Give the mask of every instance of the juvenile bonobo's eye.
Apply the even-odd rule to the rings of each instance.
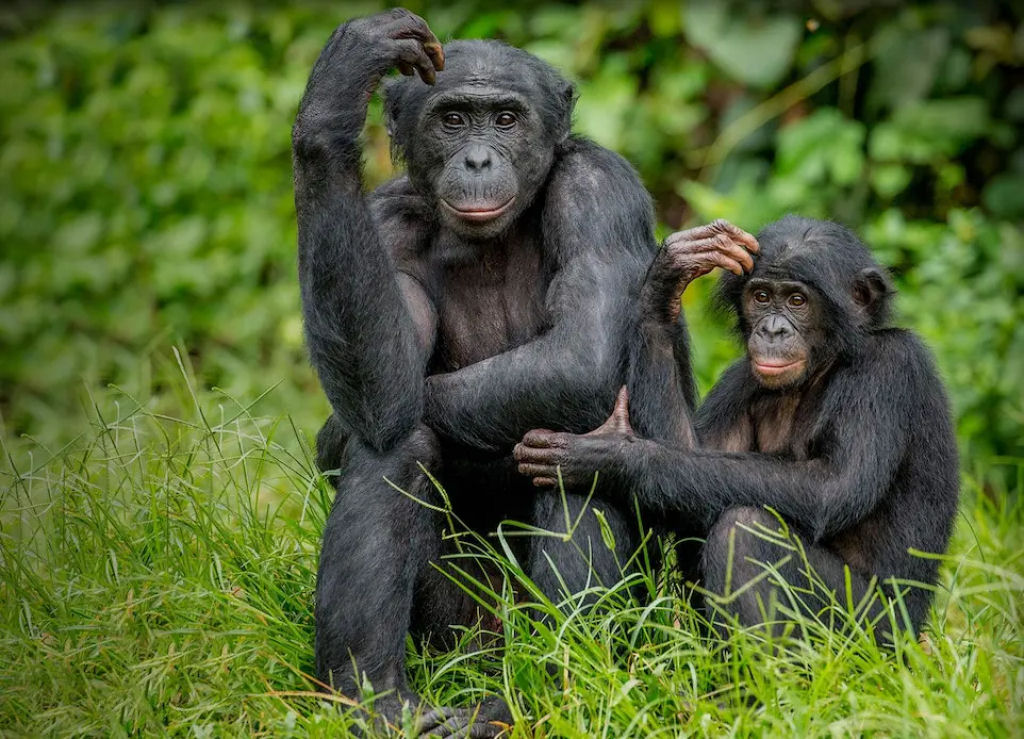
[[[760,304],[766,304],[770,302],[770,296],[766,290],[758,290],[753,293],[753,297],[754,301]]]
[[[793,307],[801,307],[805,305],[807,301],[806,297],[800,293],[794,293],[789,296],[787,303]]]
[[[466,122],[465,118],[461,114],[453,112],[448,112],[442,118],[442,122],[445,128],[449,130],[455,130],[464,126]]]
[[[517,122],[516,114],[508,111],[502,111],[496,115],[494,120],[496,127],[504,129],[509,129],[515,126]]]

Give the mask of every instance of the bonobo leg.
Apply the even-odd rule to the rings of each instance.
[[[356,439],[349,441],[335,499],[323,535],[317,582],[316,617],[316,647],[318,677],[343,693],[355,695],[359,686],[352,665],[372,683],[375,692],[404,691],[404,640],[409,628],[415,584],[420,565],[436,557],[441,537],[432,516],[433,512],[395,489],[384,478],[416,498],[434,502],[435,492],[418,464],[434,471],[439,461],[436,441],[430,431],[420,427],[390,451],[381,454]]]
[[[393,724],[400,721],[404,702],[415,711],[422,701],[407,686],[405,671],[405,638],[411,627],[422,634],[438,633],[466,620],[468,610],[465,595],[433,569],[441,553],[442,515],[417,501],[440,505],[440,497],[420,465],[436,474],[441,462],[437,438],[421,425],[389,452],[379,453],[354,438],[348,444],[336,495],[324,532],[317,582],[316,615],[316,657],[319,680],[354,698],[365,676],[376,693],[389,693],[374,701],[374,712]],[[438,708],[423,712],[418,729],[441,737],[465,731],[467,736],[484,737],[496,735],[500,727],[487,723],[492,720],[511,721],[507,707],[499,698],[491,698],[480,707],[456,709]]]
[[[588,508],[580,520],[570,540],[562,540],[554,537],[538,536],[531,540],[528,574],[546,596],[556,602],[567,594],[579,593],[589,587],[600,586],[611,587],[622,578],[622,568],[634,553],[640,539],[636,524],[609,504],[591,499]],[[574,524],[587,501],[586,495],[566,492],[564,504],[559,490],[537,491],[533,514],[533,525],[549,531],[562,532],[566,531],[566,518]],[[600,509],[607,522],[615,543],[614,551],[610,550],[604,541],[595,508]]]
[[[764,508],[732,507],[723,512],[709,532],[701,557],[702,580],[706,589],[720,598],[715,605],[735,617],[743,626],[766,625],[776,638],[792,628],[792,634],[799,638],[802,632],[789,621],[792,613],[828,619],[830,615],[821,613],[832,601],[833,593],[839,604],[855,609],[857,619],[876,624],[876,638],[890,635],[890,625],[885,615],[885,605],[875,592],[874,579],[849,571],[852,605],[847,603],[847,576],[844,559],[824,547],[812,544],[791,526],[783,527],[775,515]],[[787,593],[780,586],[780,579],[790,586]]]

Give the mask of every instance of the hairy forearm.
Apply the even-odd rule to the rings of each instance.
[[[823,460],[793,461],[760,454],[741,454],[708,450],[683,451],[645,440],[639,440],[613,450],[607,468],[602,467],[601,475],[608,483],[600,487],[603,494],[635,497],[642,507],[656,512],[677,514],[709,525],[727,508],[737,506],[770,507],[817,538],[834,533],[862,517],[873,504],[872,481],[859,480],[866,488],[861,490],[851,477],[831,468]]]
[[[693,448],[696,437],[692,422],[694,389],[685,326],[680,322],[666,325],[657,320],[641,320],[629,343],[626,385],[629,393],[629,405],[630,421],[637,434],[642,437],[685,448]]]
[[[575,340],[568,346],[564,337],[549,334],[520,347],[453,372],[427,378],[424,419],[427,424],[443,435],[469,446],[491,450],[511,447],[529,429],[538,427],[563,428],[580,431],[593,427],[607,415],[620,380],[618,358],[622,350],[604,337],[596,337],[584,352],[581,347],[587,342]]]

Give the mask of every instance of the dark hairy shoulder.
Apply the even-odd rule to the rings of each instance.
[[[428,236],[434,223],[433,213],[427,201],[412,186],[407,177],[402,176],[382,184],[367,196],[367,201],[370,211],[383,243],[400,262],[403,255],[412,256],[418,254],[427,247]]]
[[[611,186],[641,195],[646,207],[651,208],[650,198],[633,166],[622,156],[583,137],[571,136],[557,147],[555,163],[551,173],[552,182],[584,188],[597,188]]]
[[[543,209],[547,227],[562,228],[584,234],[579,242],[593,249],[626,250],[648,258],[657,250],[653,234],[654,213],[650,197],[634,168],[622,157],[584,138],[572,136],[558,146],[548,183]]]

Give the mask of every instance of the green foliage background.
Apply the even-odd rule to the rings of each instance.
[[[333,27],[345,18],[381,10],[383,3],[153,4],[110,3],[0,7],[0,524],[0,733],[15,735],[339,736],[357,721],[314,697],[311,607],[319,534],[331,497],[305,446],[329,410],[302,349],[289,150],[291,122],[311,65]],[[935,351],[954,405],[965,462],[964,499],[928,633],[888,654],[820,627],[811,647],[796,655],[766,655],[755,636],[719,643],[701,637],[690,606],[668,595],[649,607],[612,593],[594,614],[559,615],[547,632],[514,603],[504,604],[506,640],[500,653],[434,655],[410,649],[411,684],[434,704],[464,704],[480,691],[501,691],[516,704],[519,736],[665,735],[814,736],[857,734],[967,736],[1021,734],[1024,481],[1024,36],[1020,11],[999,3],[798,2],[725,4],[661,2],[521,5],[501,11],[479,0],[411,4],[442,38],[503,38],[554,63],[579,84],[576,128],[634,162],[658,205],[659,232],[724,216],[751,231],[787,212],[837,218],[858,229],[897,278],[899,323],[918,329]],[[724,320],[708,308],[711,279],[686,291],[699,379],[704,391],[738,350]],[[376,102],[366,132],[366,175],[372,185],[394,174]]]
[[[962,443],[973,454],[1020,455],[1024,450],[1024,396],[1020,380],[1024,354],[1024,238],[1023,35],[1016,14],[996,4],[886,5],[853,13],[827,1],[773,13],[756,4],[619,3],[490,10],[485,3],[411,3],[442,37],[501,37],[554,63],[579,84],[576,129],[625,155],[638,167],[657,204],[663,230],[725,216],[751,231],[787,212],[837,218],[859,229],[899,280],[901,321],[919,330],[936,351],[957,411]],[[278,382],[259,410],[289,412],[312,426],[327,411],[304,357],[298,308],[289,145],[290,124],[310,66],[336,21],[385,7],[378,3],[312,3],[286,7],[89,5],[4,12],[0,19],[0,245],[0,406],[7,431],[60,442],[78,427],[83,391],[111,384],[158,404],[170,344],[185,347],[202,382],[248,400]],[[690,297],[701,385],[707,387],[736,349],[717,318],[703,311],[706,283]],[[367,131],[366,173],[371,184],[393,174],[377,109]]]

